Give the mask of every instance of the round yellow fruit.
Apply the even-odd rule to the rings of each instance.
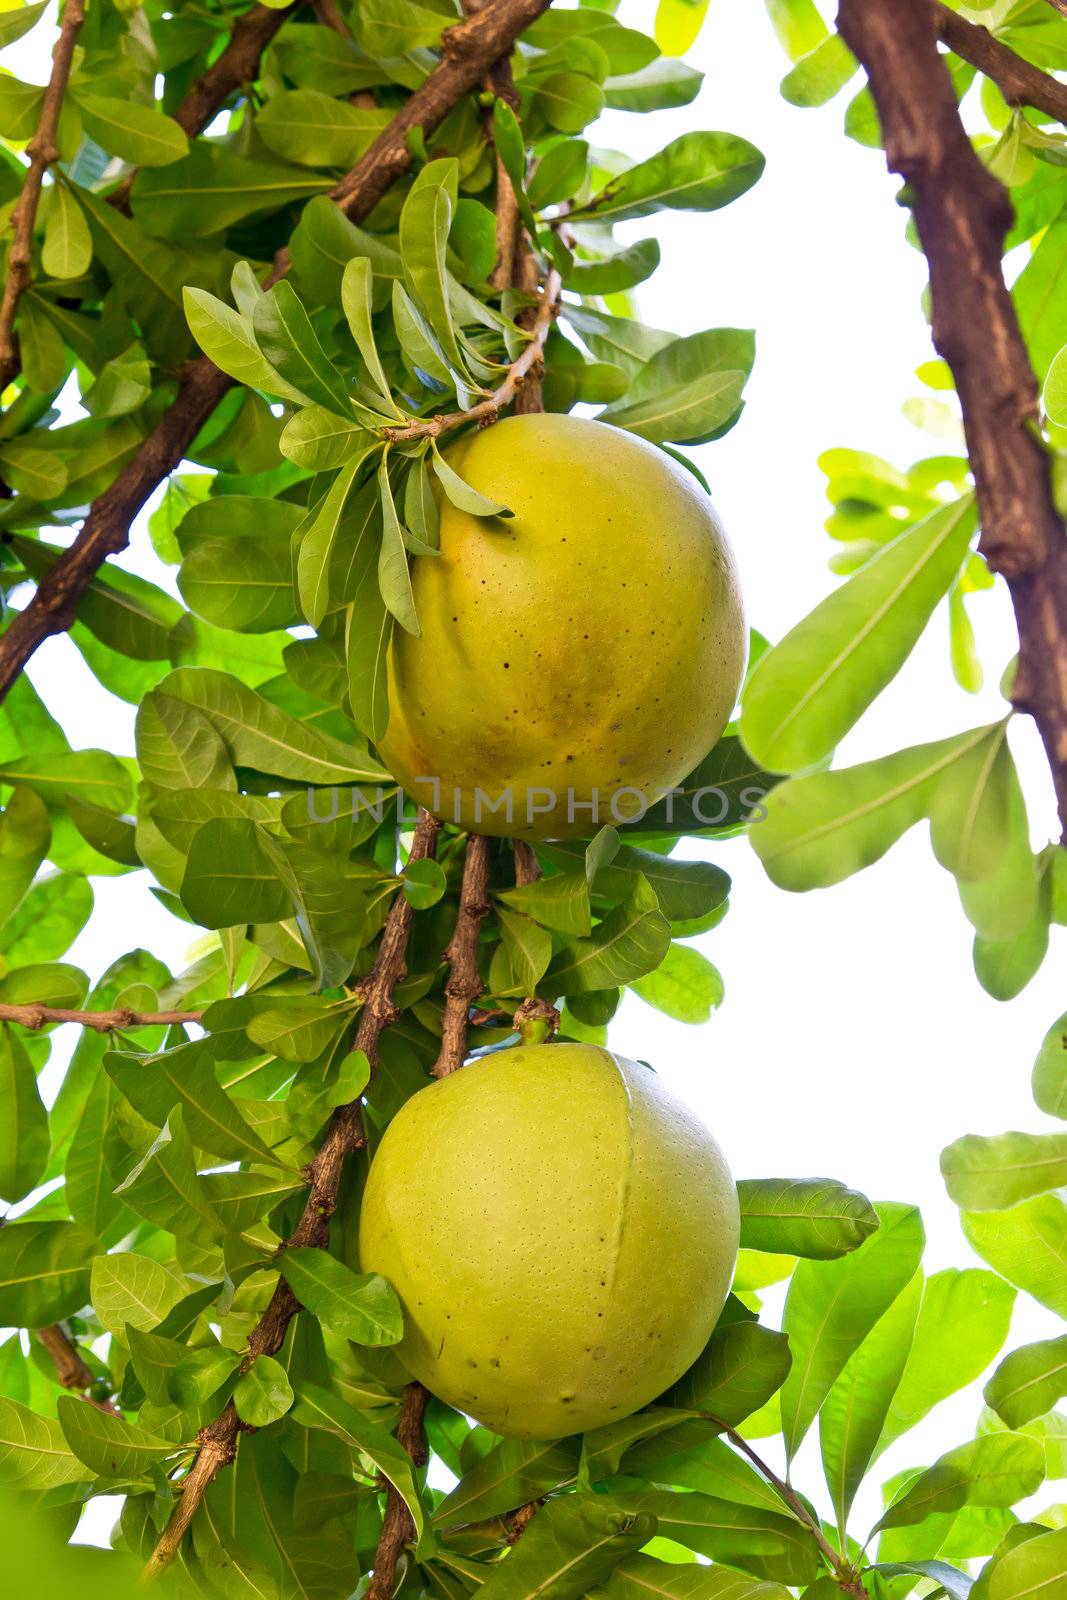
[[[563,415],[518,415],[466,437],[447,453],[448,463],[467,483],[515,513],[509,519],[476,517],[441,499],[441,553],[414,562],[413,585],[421,636],[394,629],[389,661],[390,719],[379,753],[410,795],[448,821],[494,835],[535,839],[580,837],[634,817],[689,775],[718,740],[734,706],[744,667],[746,634],[735,567],[725,534],[707,496],[688,472],[645,441],[604,423]]]
[[[562,1437],[625,1417],[662,1394],[692,1364],[707,1342],[728,1293],[739,1244],[737,1193],[725,1160],[709,1130],[646,1068],[591,1044],[521,1046],[483,1058],[414,1095],[393,1119],[372,1162],[360,1222],[360,1266],[387,1277],[403,1302],[406,1332],[397,1353],[430,1392],[503,1435],[534,1439]]]

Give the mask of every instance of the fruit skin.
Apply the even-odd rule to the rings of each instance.
[[[596,1045],[562,1044],[516,1047],[472,1063],[411,1097],[387,1128],[368,1175],[360,1222],[360,1266],[389,1278],[405,1306],[405,1336],[396,1353],[433,1394],[503,1435],[533,1439],[560,1437],[620,1419],[662,1394],[696,1360],[714,1327],[732,1279],[740,1234],[736,1190],[721,1150],[703,1124],[665,1090],[653,1072]]]
[[[647,442],[609,425],[563,414],[516,415],[465,438],[446,453],[450,464],[469,484],[515,511],[512,519],[475,517],[441,501],[441,554],[415,560],[412,578],[421,638],[394,628],[390,657],[390,721],[379,752],[408,793],[446,819],[488,834],[534,839],[583,837],[636,813],[640,798],[649,805],[690,774],[717,741],[733,709],[745,662],[746,633],[736,572],[727,539],[708,498],[688,472]],[[495,802],[510,790],[513,820],[474,801],[479,787]],[[587,808],[598,790],[599,819]],[[440,802],[426,781],[440,779]]]

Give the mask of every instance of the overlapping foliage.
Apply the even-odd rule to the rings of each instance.
[[[329,196],[436,64],[448,0],[360,0],[347,14],[292,7],[249,84],[207,134],[190,142],[171,114],[220,51],[235,17],[222,9],[91,4],[82,31],[18,325],[23,372],[0,421],[2,584],[17,606],[59,559],[62,531],[108,488],[175,397],[181,365],[201,350],[237,381],[155,501],[147,533],[181,594],[104,565],[80,601],[71,637],[102,687],[138,708],[136,761],[79,746],[23,675],[0,708],[0,1003],[131,1013],[106,1034],[84,1029],[51,1105],[37,1087],[54,1035],[37,1017],[0,1023],[0,1194],[13,1210],[0,1232],[0,1323],[20,1330],[0,1347],[0,1483],[62,1536],[95,1495],[125,1494],[112,1582],[151,1551],[174,1508],[202,1430],[232,1401],[243,1427],[235,1462],[208,1490],[169,1582],[208,1595],[349,1596],[376,1562],[386,1483],[408,1508],[416,1534],[398,1578],[412,1594],[580,1597],[778,1600],[789,1592],[968,1593],[967,1564],[1001,1552],[974,1592],[1010,1600],[1018,1564],[1063,1558],[1059,1518],[1020,1524],[1010,1507],[1066,1468],[1055,1414],[1057,1349],[1016,1352],[995,1373],[977,1434],[936,1463],[891,1481],[873,1548],[849,1534],[851,1505],[882,1451],[994,1361],[1006,1338],[1014,1285],[1061,1310],[1063,1265],[1038,1259],[1056,1198],[1012,1189],[994,1234],[976,1206],[967,1229],[993,1268],[923,1274],[923,1224],[911,1205],[871,1203],[831,1180],[742,1181],[743,1247],[734,1293],[701,1360],[655,1407],[583,1438],[532,1445],[502,1439],[433,1401],[427,1419],[434,1489],[394,1437],[406,1375],[393,1354],[403,1316],[389,1285],[355,1270],[352,1240],[367,1152],[349,1161],[326,1251],[282,1246],[301,1215],[310,1163],[336,1108],[362,1101],[371,1150],[397,1108],[426,1082],[440,1046],[445,949],[457,917],[465,838],[446,827],[434,860],[407,861],[412,824],[373,748],[389,715],[384,660],[392,628],[417,629],[408,564],[435,559],[438,496],[488,518],[504,514],[451,474],[423,422],[492,400],[545,309],[527,289],[495,285],[500,160],[561,315],[545,327],[545,406],[583,405],[672,452],[717,437],[738,420],[754,342],[744,329],[669,333],[640,323],[630,294],[658,265],[656,239],[620,246],[611,228],[671,206],[713,212],[757,181],[763,158],[744,136],[694,130],[638,164],[585,135],[604,106],[637,113],[693,102],[701,76],[681,59],[704,7],[664,0],[654,42],[597,4],[544,13],[512,57],[517,99],[466,96],[430,136],[408,135],[413,169],[356,227]],[[538,880],[517,882],[510,848],[491,846],[492,911],[481,936],[481,1045],[504,1044],[515,1003],[532,995],[561,1004],[564,1037],[602,1041],[624,986],[677,1019],[703,1022],[722,997],[719,975],[690,940],[722,919],[730,883],[718,866],[671,853],[682,839],[735,832],[771,783],[731,730],[670,804],[583,843],[540,847]],[[942,594],[983,583],[961,457],[898,475],[839,456],[840,517],[882,554],[833,597],[813,644],[799,634],[768,657],[745,704],[752,747],[773,773],[822,762],[911,646]],[[1001,726],[893,758],[908,768],[906,824],[932,811],[938,856],[967,883],[1003,873],[997,821],[1020,803]],[[182,973],[135,949],[94,981],[62,959],[93,907],[92,882],[146,867],[164,906],[208,934]],[[416,911],[397,1017],[372,1060],[351,1045],[388,910],[400,896]],[[791,1459],[817,1419],[832,1520],[751,1458],[752,1441],[781,1433]],[[1,201],[14,204],[41,94],[0,79]],[[795,3],[777,8],[794,43],[793,97],[841,51]],[[275,1356],[247,1352],[281,1274],[302,1307]],[[86,1366],[65,1396],[39,1332],[59,1325]],[[756,837],[769,852],[800,787],[841,781],[823,773],[782,784]],[[853,619],[893,589],[885,630],[855,642]],[[1019,900],[1042,905],[1033,859],[1011,847]],[[872,859],[879,841],[856,831],[835,837],[835,861]],[[790,1280],[781,1330],[759,1319],[761,1291]],[[1048,1109],[1062,1105],[1054,1040],[1040,1078]],[[13,39],[44,12],[0,13],[0,38]],[[959,826],[977,773],[984,784],[976,827]],[[844,651],[841,677],[824,688],[822,649]],[[139,1025],[133,1015],[174,1010],[188,1023]],[[513,1513],[544,1500],[517,1544]],[[275,280],[270,263],[288,247],[292,271]]]

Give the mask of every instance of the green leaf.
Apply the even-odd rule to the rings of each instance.
[[[856,1494],[874,1456],[895,1393],[900,1382],[911,1347],[923,1292],[923,1276],[918,1272],[876,1323],[850,1358],[823,1403],[819,1413],[820,1439],[824,1473],[833,1501],[839,1527],[845,1528]]]
[[[44,1220],[7,1223],[0,1231],[0,1323],[7,1326],[38,1328],[60,1320],[83,1308],[89,1297],[90,1264],[97,1247],[94,1237],[76,1223]]]
[[[255,339],[263,355],[282,377],[308,400],[344,416],[350,411],[348,392],[344,379],[325,353],[304,307],[290,284],[284,278],[257,301],[253,316]]]
[[[782,1584],[750,1578],[726,1567],[658,1559],[646,1553],[640,1553],[620,1561],[600,1586],[600,1591],[615,1600],[788,1600],[789,1592]]]
[[[195,1145],[227,1161],[279,1164],[215,1078],[212,1040],[203,1038],[153,1055],[127,1051],[109,1051],[104,1058],[105,1068],[133,1108],[154,1125],[161,1128],[176,1105],[181,1107],[186,1128]]]
[[[384,453],[377,474],[382,517],[382,536],[377,573],[381,596],[386,607],[406,631],[419,638],[421,632],[416,612],[404,535],[397,515],[388,473],[388,456]]]
[[[50,1147],[48,1115],[39,1093],[34,1065],[20,1040],[7,1024],[0,1026],[0,1198],[12,1202],[22,1199],[40,1182],[47,1165]]]
[[[424,910],[438,903],[446,893],[447,879],[444,869],[434,860],[424,859],[410,862],[405,866],[402,875],[402,887],[405,898],[417,910]]]
[[[292,535],[302,520],[300,508],[287,502],[250,496],[228,495],[206,500],[192,508],[180,524],[177,535],[183,558],[178,578],[179,589],[191,609],[218,627],[258,633],[291,626],[298,620],[292,579]]]
[[[363,875],[357,866],[352,873],[338,872],[336,859],[308,843],[276,841],[266,830],[260,829],[259,841],[290,896],[301,935],[320,988],[332,988],[344,982],[351,973],[356,956],[367,937],[367,903],[361,891]]]
[[[105,1255],[97,1255],[92,1263],[90,1302],[104,1329],[117,1338],[124,1338],[127,1324],[142,1329],[156,1328],[160,1333],[173,1336],[175,1330],[167,1328],[165,1318],[181,1302],[186,1293],[186,1283],[179,1273],[144,1255],[128,1252],[118,1252]]]
[[[883,1578],[890,1579],[897,1577],[926,1577],[941,1585],[941,1590],[933,1593],[943,1592],[949,1600],[968,1600],[974,1579],[942,1560],[926,1560],[888,1563],[880,1562],[871,1570]]]
[[[283,159],[312,167],[351,168],[389,122],[389,112],[377,108],[354,105],[313,88],[305,87],[274,93],[256,117],[256,131],[268,148]]]
[[[717,1420],[734,1427],[760,1408],[781,1388],[789,1371],[791,1360],[788,1343],[784,1335],[754,1322],[737,1322],[715,1331],[701,1356],[670,1392],[670,1403],[678,1408],[708,1412]]]
[[[1040,1135],[1014,1132],[988,1137],[967,1134],[942,1151],[940,1167],[950,1198],[961,1208],[976,1211],[1005,1210],[1032,1196],[1067,1185],[1067,1134]]]
[[[71,187],[64,182],[57,182],[51,191],[52,197],[48,213],[42,250],[42,265],[49,276],[61,280],[77,278],[88,272],[92,258],[92,241],[88,223]]]
[[[802,57],[781,82],[781,95],[791,104],[802,107],[822,106],[830,101],[850,80],[858,69],[858,63],[840,36],[835,33],[827,36],[811,51]]]
[[[147,232],[161,239],[181,241],[201,239],[219,233],[246,218],[264,214],[333,187],[331,177],[280,164],[269,165],[261,158],[254,160],[238,155],[233,149],[215,141],[194,140],[188,157],[163,172],[148,170],[139,175],[131,198],[135,218]]]
[[[1039,1443],[1020,1434],[998,1433],[969,1441],[943,1455],[894,1502],[876,1525],[879,1529],[919,1523],[934,1514],[957,1510],[966,1504],[1007,1508],[1036,1491],[1045,1477],[1045,1455]]]
[[[1028,984],[1040,968],[1048,948],[1051,911],[1051,876],[1046,862],[1038,864],[1035,902],[1030,920],[1010,937],[1000,939],[989,937],[979,931],[976,935],[973,950],[974,971],[984,990],[995,999],[1005,1001],[1015,998]]]
[[[250,320],[207,291],[187,286],[183,291],[185,313],[189,328],[201,349],[221,370],[241,383],[286,398],[302,400],[301,392],[283,379],[261,352]]]
[[[1035,1595],[1053,1595],[1067,1578],[1067,1529],[1061,1528],[1039,1534],[998,1556],[991,1569],[987,1594],[989,1600],[1028,1600]]]
[[[705,75],[684,61],[661,59],[652,62],[637,72],[608,78],[603,84],[607,109],[644,113],[664,109],[677,109],[688,105],[699,95]]]
[[[660,911],[655,891],[642,877],[626,901],[612,910],[588,937],[573,941],[552,963],[544,981],[556,993],[579,994],[629,983],[653,970],[661,963],[670,945],[670,926]]]
[[[882,758],[832,772],[818,772],[782,783],[765,797],[766,817],[750,834],[751,843],[773,883],[782,888],[797,891],[833,885],[879,860],[898,839],[926,815],[939,778],[985,734],[984,729],[899,751]]]
[[[233,763],[281,778],[295,778],[301,785],[346,783],[385,776],[384,770],[369,759],[354,739],[347,743],[326,734],[275,707],[271,702],[229,673],[206,668],[179,668],[162,681],[160,692],[191,704],[210,721],[225,743]]]
[[[221,817],[205,822],[196,833],[190,847],[181,886],[182,903],[193,919],[208,928],[225,928],[251,923],[268,923],[282,920],[292,909],[286,886],[280,881],[276,865],[266,853],[262,834],[251,819]]]
[[[1045,384],[1044,395],[1045,408],[1050,421],[1058,426],[1067,426],[1067,344],[1059,350],[1050,364]]]
[[[236,783],[226,745],[208,717],[194,706],[174,697],[153,691],[141,703],[136,722],[136,739],[138,760],[145,780],[162,789],[193,787],[236,789]]]
[[[866,1196],[832,1179],[760,1179],[740,1181],[737,1186],[741,1218],[741,1247],[818,1260],[832,1260],[857,1250],[879,1227],[879,1215]]]
[[[97,1475],[104,1478],[136,1478],[147,1475],[150,1469],[175,1453],[176,1447],[173,1443],[132,1424],[111,1412],[100,1410],[73,1396],[61,1396],[56,1404],[59,1422],[70,1449]]]
[[[38,0],[37,4],[25,4],[0,13],[0,48],[5,48],[31,30],[47,9],[48,0]]]
[[[563,934],[585,936],[590,934],[592,926],[588,880],[584,869],[580,871],[539,878],[534,883],[498,892],[497,898],[508,906]]]
[[[362,455],[372,436],[352,418],[343,418],[320,406],[305,406],[289,419],[280,437],[279,448],[287,459],[314,472],[327,472],[343,466],[356,454]]]
[[[1067,314],[1064,309],[1067,280],[1067,215],[1062,210],[1047,228],[1026,265],[1015,281],[1012,294],[1032,363],[1040,383],[1045,379],[1057,354],[1067,340]]]
[[[660,263],[660,244],[653,238],[638,242],[602,260],[587,261],[577,260],[566,276],[566,287],[577,293],[592,295],[615,294],[635,287],[653,274]]]
[[[926,1282],[913,1338],[902,1377],[895,1392],[878,1443],[879,1452],[924,1418],[937,1404],[978,1377],[995,1357],[1008,1335],[1015,1296],[1009,1285],[992,1273],[974,1268],[965,1270],[947,1269],[932,1275]]]
[[[890,1202],[877,1208],[882,1226],[855,1251],[837,1260],[801,1261],[792,1277],[783,1320],[783,1330],[789,1337],[794,1364],[782,1392],[782,1422],[788,1455],[791,1459],[846,1362],[918,1269],[925,1234],[917,1208]]]
[[[14,1400],[0,1397],[0,1483],[4,1488],[22,1491],[43,1491],[85,1481],[89,1476],[84,1465],[68,1447],[59,1423],[41,1416]]]
[[[1067,1204],[1058,1196],[1049,1194],[1036,1197],[1008,1210],[996,1212],[963,1212],[961,1221],[965,1237],[980,1256],[1007,1280],[1062,1317],[1067,1318]]]
[[[3,926],[16,910],[30,886],[51,842],[51,825],[45,804],[32,789],[19,785],[15,789],[0,819],[0,943],[3,939]]]
[[[1039,1108],[1049,1115],[1067,1119],[1067,1012],[1054,1023],[1045,1036],[1033,1069],[1032,1086],[1034,1098]]]
[[[593,884],[595,894],[611,901],[621,900],[631,892],[639,877],[644,877],[655,890],[661,911],[673,923],[701,919],[724,904],[730,890],[730,878],[720,867],[709,861],[698,861],[665,855],[620,844],[610,858],[597,864]],[[537,847],[545,859],[565,868],[581,860],[582,846],[562,843],[552,843]],[[588,928],[567,928],[560,931],[587,932]],[[549,878],[548,883],[561,881]]]
[[[1009,1428],[1017,1428],[1050,1411],[1067,1392],[1067,1335],[1023,1345],[1003,1359],[983,1391],[985,1401]]]
[[[239,1352],[213,1345],[188,1352],[172,1370],[167,1381],[167,1392],[170,1400],[184,1409],[199,1407],[225,1388],[229,1392],[230,1382],[240,1365]]]
[[[355,1449],[367,1455],[405,1502],[416,1530],[420,1560],[433,1553],[433,1535],[425,1520],[424,1511],[410,1456],[385,1430],[330,1391],[307,1382],[299,1387],[297,1401],[291,1412],[293,1420],[313,1429],[322,1429],[337,1434]]]
[[[334,1332],[361,1345],[393,1345],[403,1336],[403,1318],[399,1301],[387,1281],[378,1274],[356,1274],[335,1257],[314,1248],[289,1247],[281,1257],[280,1265],[283,1275],[300,1302]]]
[[[652,158],[634,166],[610,182],[600,194],[577,211],[576,215],[619,221],[645,217],[661,209],[708,211],[725,206],[752,187],[761,175],[765,164],[763,155],[746,140],[732,134],[716,132],[693,132],[681,136]]]
[[[180,1105],[174,1105],[159,1134],[144,1155],[113,1192],[134,1211],[158,1227],[181,1238],[221,1241],[227,1236],[200,1185],[192,1143],[185,1129]]]
[[[449,501],[459,509],[470,515],[482,518],[496,517],[509,518],[515,515],[508,507],[483,495],[468,484],[456,473],[438,451],[435,441],[431,441],[431,463]]]
[[[352,604],[346,608],[345,627],[345,649],[350,707],[354,724],[366,738],[377,743],[384,737],[389,722],[389,705],[387,664],[394,619],[381,597],[376,567],[366,563]]]
[[[440,13],[407,0],[362,0],[357,23],[358,42],[367,55],[380,61],[405,55],[411,51],[434,46],[439,42],[446,18]]]
[[[659,1535],[707,1557],[743,1567],[748,1573],[790,1584],[806,1584],[814,1579],[817,1569],[817,1550],[807,1530],[787,1515],[698,1493],[677,1493],[667,1489],[653,1488],[613,1495],[612,1500],[618,1506],[648,1512],[657,1518]]]
[[[448,190],[442,182],[431,182],[428,178],[412,187],[401,211],[399,233],[405,278],[414,298],[424,313],[448,360],[460,374],[465,371],[465,362],[458,343],[451,313],[445,255],[453,210]],[[445,163],[433,163],[440,168]]]
[[[695,948],[672,942],[659,966],[652,972],[630,984],[631,989],[650,1005],[676,1020],[690,1024],[706,1023],[724,998],[724,985],[718,969]]]
[[[551,960],[552,954],[552,941],[549,932],[527,916],[500,906],[497,911],[503,947],[506,951],[517,988],[525,995],[534,993]]]
[[[653,354],[648,362],[635,374],[622,400],[601,412],[601,419],[636,433],[655,443],[699,443],[724,431],[739,415],[742,389],[754,362],[755,336],[748,330],[716,328],[672,341]]]
[[[944,773],[933,794],[930,807],[931,843],[936,859],[960,879],[986,879],[994,873],[1003,859],[1009,836],[1012,810],[1019,788],[1018,776],[1007,740],[1007,719],[990,726],[984,736]]]
[[[401,413],[392,398],[392,390],[378,354],[372,324],[373,264],[366,256],[356,256],[347,262],[342,277],[341,300],[350,332],[370,375],[373,385],[393,415],[400,417]]]
[[[333,552],[339,538],[345,511],[356,481],[367,455],[378,446],[372,440],[362,452],[341,468],[316,510],[311,514],[300,541],[297,562],[297,580],[300,602],[304,615],[312,626],[318,628],[331,607],[330,584]]]
[[[551,1500],[541,1508],[508,1558],[494,1570],[480,1592],[489,1600],[576,1600],[608,1577],[620,1557],[633,1554],[655,1534],[655,1519],[646,1512],[623,1510],[611,1497],[588,1493],[562,1496]]]
[[[74,99],[88,135],[106,151],[133,165],[150,168],[167,166],[187,155],[190,147],[187,136],[179,124],[153,107],[147,107],[129,99],[85,94],[79,91]]]
[[[437,1526],[445,1528],[496,1516],[532,1499],[538,1499],[573,1480],[578,1464],[580,1444],[575,1438],[558,1441],[533,1441],[503,1438],[470,1466],[456,1486],[438,1506],[433,1519]]]
[[[745,693],[741,730],[747,748],[766,768],[788,772],[825,760],[874,699],[897,674],[956,575],[965,556],[975,525],[973,497],[966,497],[934,511],[884,548],[859,572],[827,598],[760,660]]]
[[[354,1008],[351,1003],[333,1004],[309,997],[255,1013],[246,1027],[247,1037],[287,1061],[302,1062],[314,1060],[333,1044],[349,1024]]]
[[[264,1427],[279,1420],[293,1405],[294,1393],[285,1370],[279,1362],[268,1356],[260,1356],[239,1380],[233,1394],[233,1402],[242,1421],[254,1427]]]
[[[697,40],[708,9],[708,0],[658,0],[655,22],[655,40],[666,56],[683,56]]]

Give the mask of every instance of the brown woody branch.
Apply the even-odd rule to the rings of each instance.
[[[86,1393],[96,1381],[95,1376],[82,1357],[77,1347],[58,1323],[34,1331],[34,1336],[52,1358],[55,1367],[57,1380],[63,1388],[82,1394],[90,1404],[100,1410],[113,1415],[120,1415],[118,1406],[111,1400],[100,1400],[89,1397]]]
[[[131,523],[155,489],[177,467],[190,443],[234,382],[204,356],[184,368],[177,400],[105,493],[95,501],[77,538],[46,576],[25,608],[12,619],[0,640],[0,702],[42,641],[72,626],[80,598],[104,560],[128,546]],[[393,183],[412,164],[407,135],[417,127],[431,134],[466,93],[476,88],[489,63],[508,51],[521,32],[546,10],[551,0],[492,0],[481,12],[445,31],[440,61],[354,168],[333,191],[332,198],[356,222],[367,217]],[[275,259],[275,280],[289,270],[289,252],[283,249]]]
[[[125,1008],[108,1011],[87,1011],[49,1006],[38,1002],[31,1002],[23,1004],[0,1004],[0,1023],[14,1023],[33,1031],[55,1024],[73,1023],[103,1034],[139,1027],[180,1025],[199,1022],[204,1014],[200,1011],[183,1011],[137,1012]]]
[[[1035,719],[1051,768],[1063,831],[1067,834],[1067,537],[1053,499],[1048,455],[1039,433],[1037,384],[1002,270],[1003,243],[1013,215],[1007,193],[977,157],[960,119],[952,83],[937,44],[936,18],[927,0],[900,0],[890,9],[880,0],[840,0],[838,23],[842,36],[865,68],[880,117],[888,165],[909,183],[916,224],[930,269],[933,343],[951,368],[959,394],[982,525],[980,548],[991,568],[1008,581],[1019,631],[1020,649],[1013,703]]]
[[[274,8],[256,4],[235,23],[228,43],[218,58],[192,86],[173,114],[173,118],[191,139],[203,132],[235,91],[253,82],[258,75],[262,54],[292,13],[293,6]],[[132,189],[138,175],[135,169],[107,197],[109,204],[122,211],[127,211]]]
[[[329,1241],[330,1219],[336,1206],[343,1171],[348,1156],[366,1143],[359,1100],[336,1109],[317,1155],[306,1170],[309,1191],[300,1220],[284,1246],[327,1248]],[[406,974],[406,958],[414,911],[401,891],[393,900],[372,970],[359,987],[363,1005],[352,1048],[366,1053],[373,1072],[378,1063],[381,1034],[399,1015],[392,993]],[[218,1418],[197,1435],[198,1455],[179,1487],[175,1508],[145,1569],[147,1579],[159,1574],[174,1558],[215,1475],[235,1458],[238,1434],[249,1427],[241,1422],[231,1399]],[[284,1277],[279,1277],[272,1298],[250,1337],[240,1370],[247,1371],[260,1356],[276,1354],[300,1305]],[[441,823],[420,809],[410,856],[411,861],[433,856]]]
[[[396,1570],[400,1556],[407,1544],[415,1537],[416,1529],[405,1501],[393,1486],[389,1483],[383,1523],[374,1558],[373,1572],[367,1592],[367,1600],[391,1600],[396,1586]],[[416,1467],[424,1466],[429,1457],[424,1427],[425,1413],[429,1395],[419,1382],[410,1382],[404,1389],[396,1437]]]
[[[1048,0],[1048,3],[1062,15],[1067,17],[1067,0]]]
[[[432,1070],[436,1078],[447,1076],[462,1066],[466,1055],[468,1026],[471,1008],[483,990],[479,959],[480,929],[489,912],[488,889],[491,841],[484,836],[471,834],[467,842],[458,912],[453,933],[445,953],[449,974],[445,987],[445,1001],[440,1052]]]
[[[74,50],[85,16],[85,0],[67,0],[63,13],[59,36],[54,49],[51,73],[44,95],[37,127],[26,148],[30,159],[19,198],[12,215],[13,239],[8,251],[6,276],[0,308],[0,391],[7,387],[19,369],[19,355],[14,330],[19,301],[30,284],[34,226],[45,173],[50,164],[58,160],[57,130],[69,78]]]
[[[1002,43],[986,27],[972,23],[937,0],[933,0],[934,24],[938,35],[952,52],[964,59],[996,84],[1009,105],[1017,106],[1028,105],[1067,124],[1067,85],[1028,62]],[[1067,16],[1066,1],[1062,9]]]
[[[513,843],[514,866],[516,887],[525,887],[537,881],[542,875],[540,865],[533,847],[525,840],[515,839]]]
[[[539,401],[540,390],[537,374],[543,360],[544,345],[559,311],[562,280],[554,268],[550,273],[535,311],[535,320],[529,341],[515,361],[509,367],[503,381],[487,398],[464,411],[436,415],[408,424],[382,429],[382,436],[390,442],[398,443],[423,438],[436,438],[472,421],[485,426],[496,421],[501,410],[521,396],[528,386],[536,389]],[[540,403],[531,409],[542,409]]]

